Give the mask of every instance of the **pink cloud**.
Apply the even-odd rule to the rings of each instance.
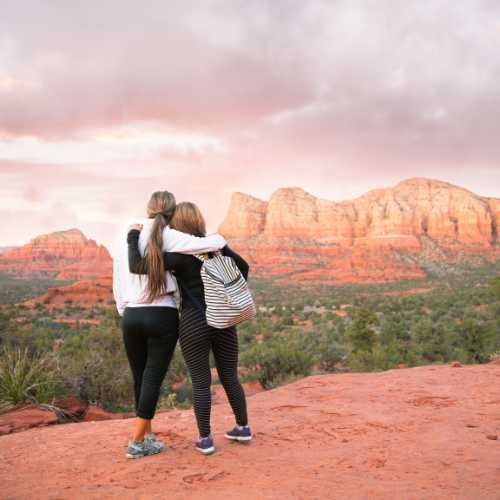
[[[397,3],[381,0],[376,9],[358,2],[290,2],[287,10],[280,1],[198,2],[196,10],[188,3],[154,1],[144,4],[113,1],[99,3],[7,3],[0,20],[0,215],[8,224],[0,243],[17,243],[71,221],[101,241],[108,241],[115,219],[142,212],[145,201],[153,189],[171,189],[179,199],[198,201],[214,229],[223,217],[232,191],[244,191],[266,199],[277,187],[299,185],[317,195],[337,200],[355,197],[371,188],[392,185],[409,176],[428,176],[460,184],[481,194],[498,196],[500,181],[500,145],[497,122],[500,112],[497,3],[466,0],[449,6],[430,0]],[[99,133],[145,123],[185,137],[209,137],[222,147],[191,148],[103,145],[95,138]],[[28,163],[21,137],[32,135],[40,141]]]

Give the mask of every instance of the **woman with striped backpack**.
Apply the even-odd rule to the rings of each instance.
[[[199,431],[199,438],[196,443],[196,449],[206,455],[215,451],[210,425],[211,399],[211,374],[208,353],[213,352],[219,378],[235,415],[236,423],[234,428],[224,434],[227,439],[248,443],[252,438],[247,416],[246,398],[238,376],[238,343],[236,324],[255,316],[255,306],[246,282],[249,267],[243,258],[226,246],[221,251],[209,255],[197,256],[167,252],[163,253],[165,269],[173,273],[179,285],[182,301],[179,337],[182,352],[191,375],[193,387],[193,404]],[[200,237],[206,234],[205,221],[198,207],[191,202],[178,203],[170,224],[172,228]],[[139,231],[132,230],[128,234],[130,273],[143,274],[147,270],[138,248]]]

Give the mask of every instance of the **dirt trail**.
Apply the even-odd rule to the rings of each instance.
[[[191,410],[160,413],[156,426],[159,436],[168,444],[168,452],[138,460],[125,460],[124,445],[132,425],[132,420],[104,421],[53,426],[0,437],[0,498],[11,499],[115,498],[154,499],[353,499],[430,499],[500,499],[500,364],[490,364],[478,366],[430,366],[389,371],[376,374],[347,374],[310,377],[287,386],[255,395],[247,400],[255,439],[249,446],[225,441],[222,433],[234,423],[228,406],[224,404],[213,407],[213,428],[217,449],[217,454],[204,458],[194,450],[195,424]]]

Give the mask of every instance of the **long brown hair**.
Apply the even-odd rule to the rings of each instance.
[[[169,223],[174,213],[176,206],[176,201],[174,195],[167,191],[157,191],[152,194],[147,206],[147,213],[149,218],[154,219],[151,229],[149,240],[146,247],[144,259],[144,271],[148,278],[146,289],[147,296],[146,301],[151,303],[157,298],[167,293],[167,287],[165,277],[165,270],[162,252],[163,238],[163,230]]]
[[[194,203],[188,202],[182,202],[176,205],[174,214],[170,222],[170,225],[173,229],[196,236],[202,237],[206,236],[206,225],[204,217],[198,207]]]

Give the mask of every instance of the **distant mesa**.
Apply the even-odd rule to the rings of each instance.
[[[106,276],[111,276],[112,260],[108,251],[103,245],[99,245],[93,240],[87,238],[79,229],[70,229],[65,231],[60,231],[35,237],[26,245],[12,249],[0,254],[0,271],[6,272],[17,275],[42,276],[49,276],[64,280],[76,280],[96,278]]]
[[[441,268],[462,263],[481,264],[499,259],[500,249],[497,236],[500,225],[500,199],[482,197],[460,187],[441,181],[422,178],[413,178],[404,181],[391,188],[373,190],[353,200],[337,202],[317,198],[300,188],[278,189],[267,202],[241,193],[233,194],[228,214],[219,229],[235,248],[248,258],[255,274],[262,276],[277,276],[293,281],[342,282],[380,282],[424,277],[428,268],[438,263]]]
[[[252,265],[252,276],[277,277],[284,281],[334,283],[359,282],[383,282],[425,277],[429,271],[444,272],[458,265],[481,265],[498,260],[500,253],[498,234],[500,223],[500,199],[479,196],[465,189],[443,181],[414,177],[389,188],[375,189],[355,199],[337,202],[317,198],[298,187],[278,189],[267,202],[242,193],[233,193],[229,211],[219,230]],[[88,238],[77,228],[36,237],[24,246],[0,251],[0,272],[8,272],[16,275],[47,276],[70,280],[92,280],[112,276],[112,259],[107,249]],[[81,291],[67,290],[68,294]],[[87,282],[81,290],[89,287]]]

